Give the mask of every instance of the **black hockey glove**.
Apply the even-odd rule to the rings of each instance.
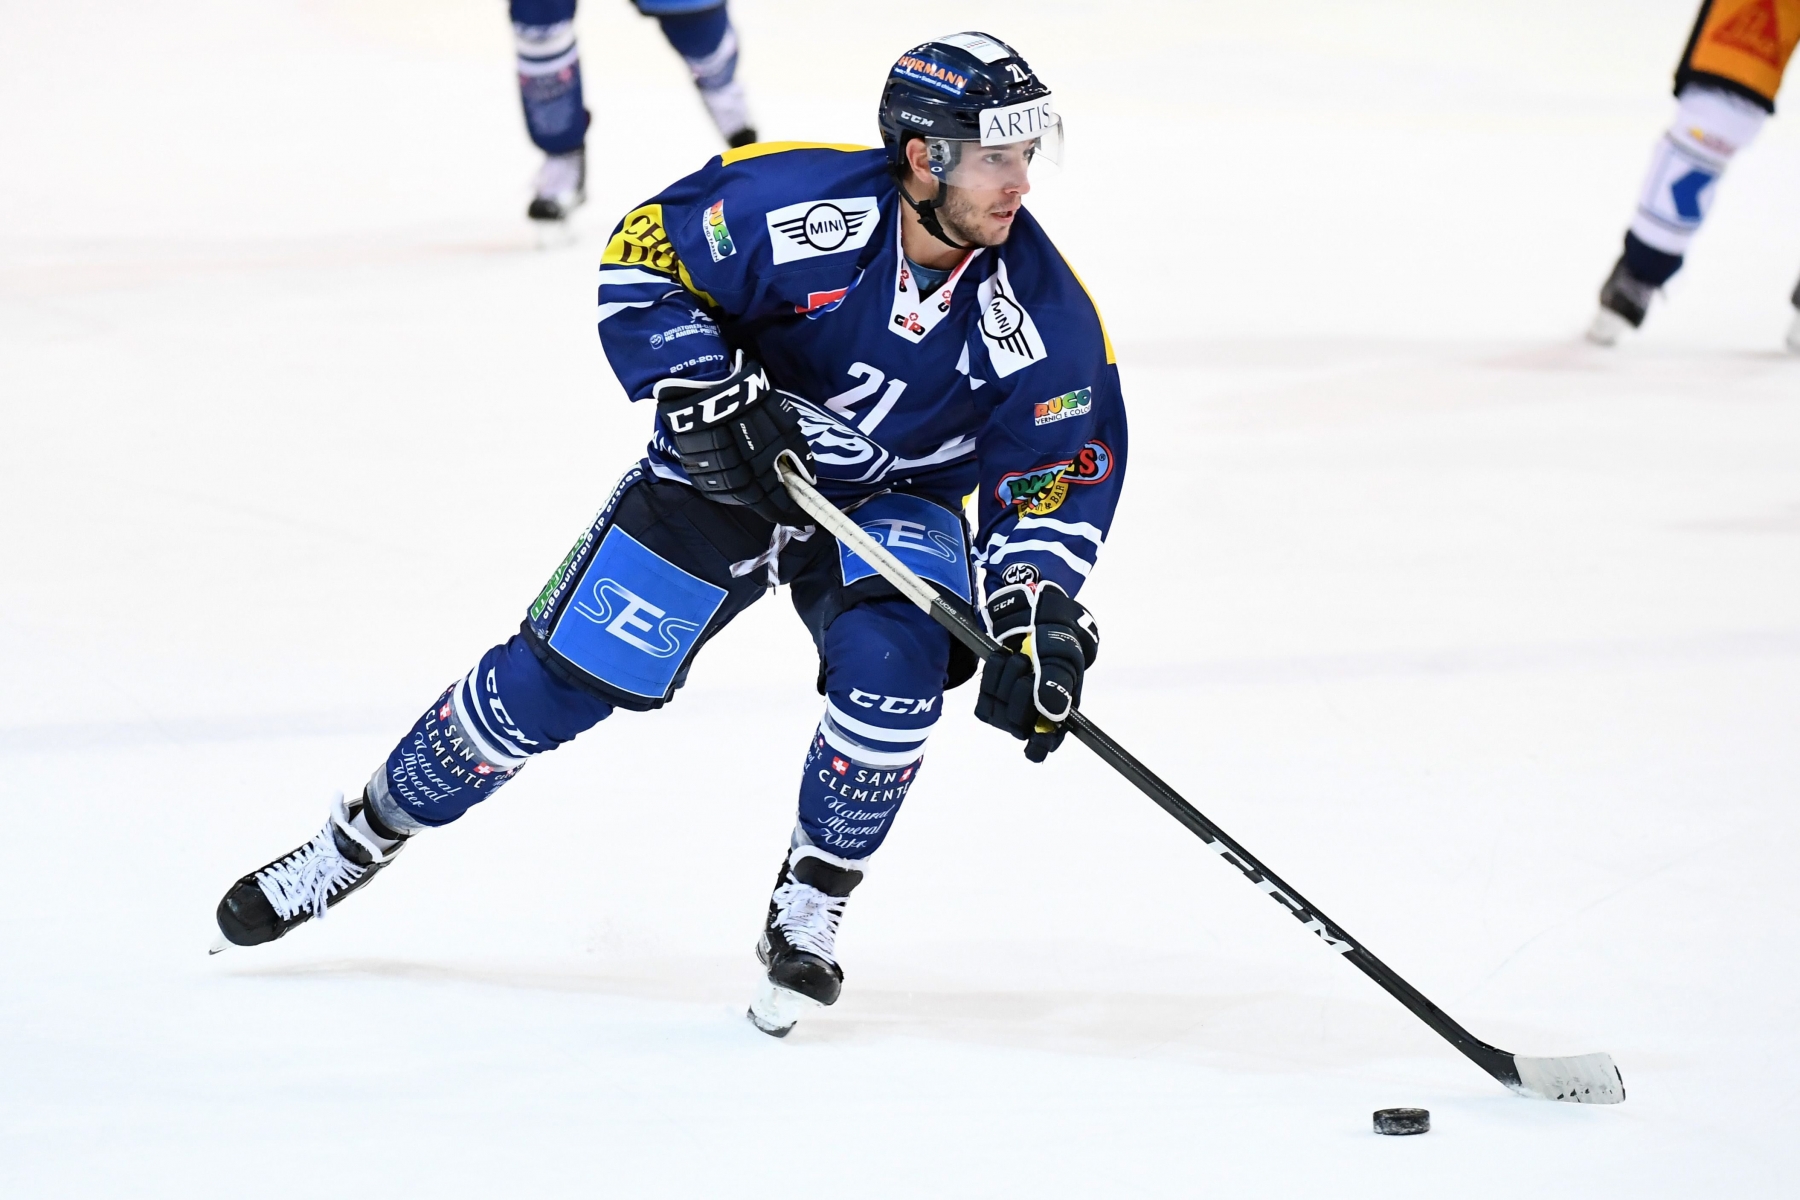
[[[1018,584],[1005,587],[988,598],[984,612],[991,634],[1010,651],[990,657],[984,665],[975,716],[1026,741],[1025,754],[1032,762],[1041,762],[1062,743],[1065,731],[1061,723],[1080,699],[1084,671],[1096,660],[1099,638],[1097,626],[1086,609],[1054,583]]]
[[[813,458],[795,413],[784,394],[774,391],[762,366],[739,351],[733,371],[726,379],[713,381],[663,380],[654,387],[658,413],[694,486],[709,499],[723,504],[745,506],[770,521],[788,524],[804,523],[806,515],[793,501],[775,471],[776,458],[784,451],[792,451],[810,478]]]

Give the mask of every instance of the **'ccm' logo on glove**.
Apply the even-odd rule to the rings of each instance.
[[[1089,612],[1053,582],[1036,585],[1018,584],[1003,588],[989,597],[984,612],[993,636],[1009,647],[1009,652],[990,656],[984,666],[975,716],[1027,742],[1025,753],[1031,761],[1040,762],[1060,745],[1065,733],[1061,724],[1079,701],[1084,672],[1098,656],[1098,628]]]
[[[697,403],[680,408],[666,408],[662,413],[672,433],[689,433],[698,428],[717,425],[741,409],[753,406],[770,387],[766,372],[757,365],[752,373],[732,377],[727,387],[703,396]]]

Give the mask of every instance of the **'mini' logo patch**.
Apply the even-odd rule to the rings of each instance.
[[[803,202],[770,211],[765,215],[770,236],[773,262],[777,264],[860,249],[867,244],[878,222],[878,200],[874,197],[866,196]]]

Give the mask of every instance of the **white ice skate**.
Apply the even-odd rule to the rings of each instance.
[[[757,1028],[773,1036],[785,1037],[807,1009],[834,1003],[841,992],[843,973],[835,959],[835,940],[849,895],[864,877],[861,864],[806,845],[794,848],[782,865],[757,954],[768,972],[746,1015]]]
[[[406,838],[379,824],[363,796],[347,805],[341,792],[334,797],[330,815],[323,829],[305,844],[238,880],[221,900],[215,913],[221,937],[209,950],[214,954],[232,946],[253,946],[278,939],[307,921],[324,917],[328,910],[362,887],[391,862],[405,844]]]
[[[538,231],[541,246],[565,245],[574,238],[569,225],[569,216],[585,202],[585,148],[568,154],[547,156],[540,168],[535,183],[535,193],[528,208],[528,216]]]
[[[1588,341],[1598,345],[1613,346],[1629,331],[1640,327],[1657,290],[1656,285],[1644,281],[1631,274],[1622,255],[1601,289],[1599,307],[1587,332]]]

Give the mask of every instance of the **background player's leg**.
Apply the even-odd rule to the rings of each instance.
[[[590,118],[584,106],[579,57],[574,28],[575,0],[510,0],[510,14],[514,30],[521,101],[530,138],[547,155],[538,176],[528,215],[535,220],[561,220],[585,200],[585,135]]]
[[[683,0],[637,0],[637,6],[643,13],[657,17],[668,42],[682,56],[722,137],[734,148],[757,140],[742,82],[737,80],[738,40],[726,4]]]
[[[1791,303],[1796,312],[1786,337],[1786,343],[1789,349],[1796,353],[1800,353],[1800,283],[1797,283],[1791,298]]]
[[[949,635],[908,601],[883,598],[857,605],[836,618],[824,635],[826,709],[808,751],[799,792],[799,818],[777,880],[758,954],[768,971],[768,984],[752,1007],[751,1018],[763,1031],[781,1035],[791,1028],[805,1002],[831,1004],[839,996],[843,975],[835,957],[835,936],[850,893],[862,880],[868,859],[882,843],[921,766],[925,743],[940,714],[950,652]]]
[[[1591,340],[1610,345],[1627,329],[1640,326],[1655,292],[1677,272],[1712,203],[1718,180],[1735,154],[1755,138],[1768,114],[1743,96],[1692,83],[1682,90],[1676,117],[1653,153],[1636,213],[1625,236],[1624,251],[1602,289],[1599,309],[1589,333]]]

